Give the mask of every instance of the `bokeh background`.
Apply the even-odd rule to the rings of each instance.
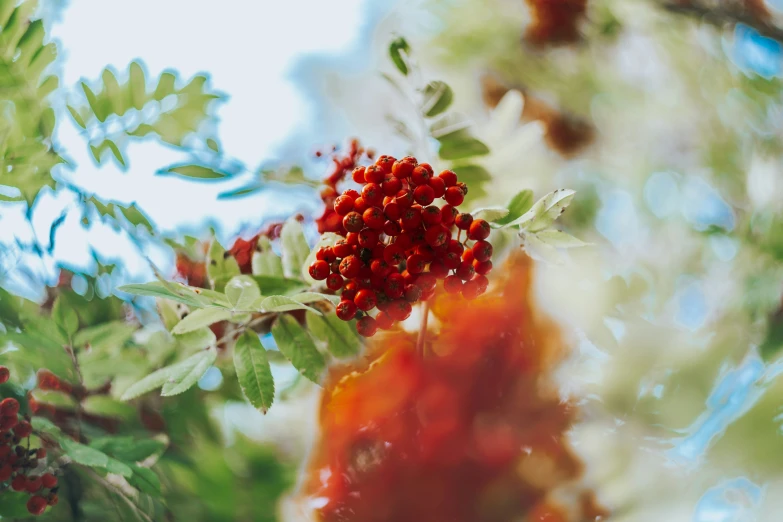
[[[45,285],[57,282],[58,267],[96,275],[104,264],[117,264],[117,269],[96,279],[107,296],[120,284],[152,280],[149,258],[164,272],[174,273],[175,250],[160,238],[205,237],[211,228],[226,248],[238,237],[249,238],[269,221],[321,210],[316,185],[329,166],[312,152],[355,136],[384,153],[403,155],[410,146],[404,130],[417,124],[410,106],[379,73],[394,71],[387,57],[389,40],[404,34],[424,75],[449,82],[455,94],[454,106],[493,152],[477,160],[491,175],[475,205],[504,205],[512,194],[529,187],[539,196],[558,188],[575,188],[578,196],[562,219],[564,228],[591,245],[540,263],[537,282],[541,301],[567,332],[575,352],[558,374],[564,396],[576,397],[585,413],[571,435],[601,500],[616,512],[611,520],[720,522],[777,521],[783,511],[781,333],[783,166],[783,46],[783,2],[726,0],[697,1],[615,0],[564,1],[566,15],[545,19],[548,2],[515,0],[359,0],[263,2],[50,1],[40,1],[40,15],[59,52],[50,70],[61,79],[50,100],[58,117],[53,139],[70,164],[53,168],[54,185],[43,188],[33,205],[0,202],[1,286],[31,298],[43,299]],[[284,399],[265,417],[240,401],[212,400],[207,408],[218,435],[205,442],[202,472],[180,477],[190,489],[171,501],[186,516],[188,495],[199,495],[209,509],[203,520],[299,520],[298,499],[290,494],[314,434],[318,389],[280,370]],[[177,145],[124,135],[120,120],[81,128],[67,112],[84,98],[79,81],[96,85],[105,66],[123,79],[135,59],[151,78],[171,69],[186,80],[205,72],[208,91],[217,94],[192,136]],[[80,199],[93,194],[122,206],[137,204],[157,232],[81,210]],[[267,514],[249,508],[244,519],[227,507],[239,475],[252,481]],[[302,167],[302,183],[266,184],[239,198],[231,192],[256,185],[261,171]],[[163,172],[173,164],[206,164],[226,173],[220,180],[196,180]],[[120,160],[107,149],[95,154],[88,145],[117,134]],[[221,373],[209,371],[199,384],[204,391],[220,389]],[[241,472],[234,462],[246,458]]]

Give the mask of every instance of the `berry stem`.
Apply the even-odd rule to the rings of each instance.
[[[420,357],[424,358],[425,339],[428,323],[428,319],[430,307],[429,300],[423,302],[422,316],[419,329],[417,340],[417,345],[416,350]]]

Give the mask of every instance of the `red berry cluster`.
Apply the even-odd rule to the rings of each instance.
[[[54,506],[58,503],[57,489],[58,479],[54,474],[47,472],[39,475],[34,472],[45,464],[46,452],[44,448],[30,448],[30,436],[33,430],[28,418],[19,419],[20,403],[14,398],[5,398],[0,401],[0,483],[10,482],[10,487],[14,492],[28,492],[31,496],[27,503],[27,510],[33,515],[42,515],[49,505]],[[7,367],[0,365],[0,385],[8,380],[10,373]]]
[[[435,176],[431,166],[409,156],[399,160],[383,154],[373,165],[356,167],[352,173],[353,181],[362,186],[361,193],[352,189],[346,190],[334,200],[334,213],[341,217],[341,228],[336,231],[345,237],[332,246],[320,248],[308,271],[315,280],[325,280],[329,290],[341,291],[341,302],[337,306],[338,318],[348,321],[361,314],[357,327],[358,333],[367,337],[374,335],[378,329],[390,329],[395,322],[404,320],[411,314],[411,304],[429,299],[434,293],[439,279],[447,293],[461,293],[468,300],[483,294],[489,284],[486,275],[492,268],[492,246],[486,239],[491,231],[489,223],[457,210],[469,189],[448,169]],[[380,310],[374,318],[365,313],[375,308]],[[440,207],[435,204],[440,198],[446,203]]]

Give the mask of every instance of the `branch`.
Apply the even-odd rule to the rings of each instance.
[[[692,2],[683,3],[672,0],[660,2],[661,7],[670,13],[679,14],[701,19],[711,24],[721,27],[729,25],[743,24],[754,29],[763,36],[783,42],[783,29],[768,22],[754,15],[744,8],[732,5],[708,6],[700,3]]]

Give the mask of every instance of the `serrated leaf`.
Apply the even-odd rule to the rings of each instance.
[[[105,323],[82,329],[74,336],[73,343],[75,347],[83,347],[89,344],[92,349],[99,351],[106,351],[124,345],[131,337],[136,330],[136,327],[123,321],[114,321]]]
[[[261,295],[260,289],[255,281],[251,276],[245,275],[234,276],[226,285],[225,293],[230,303],[234,310],[250,310],[254,303],[260,299]]]
[[[552,192],[539,199],[525,214],[507,224],[506,226],[514,226],[518,225],[522,229],[532,232],[536,232],[549,227],[563,212],[573,199],[575,191],[568,189],[560,189]]]
[[[326,343],[327,348],[332,355],[339,358],[344,358],[354,356],[359,353],[362,343],[355,329],[355,325],[351,322],[342,321],[333,313],[322,315],[307,313],[306,318],[308,329],[315,338]]]
[[[78,331],[79,323],[78,314],[65,302],[58,296],[53,305],[52,312],[52,317],[56,323],[66,334],[69,338]]]
[[[199,165],[178,165],[157,172],[162,175],[175,174],[186,178],[206,180],[224,179],[230,176],[230,174],[207,167]]]
[[[453,102],[453,92],[449,85],[441,81],[432,81],[424,88],[424,99],[422,105],[422,113],[427,117],[434,117],[446,111]]]
[[[105,142],[111,151],[115,158],[122,167],[126,167],[126,163],[123,157],[121,152],[117,146],[114,142],[110,140],[106,140]]]
[[[217,351],[212,349],[199,352],[182,363],[188,362],[188,364],[183,364],[174,372],[169,377],[163,386],[161,394],[164,397],[177,395],[186,391],[196,384],[217,358]]]
[[[587,246],[588,244],[571,235],[561,231],[553,229],[545,230],[536,233],[537,238],[541,241],[556,248],[563,248],[563,249]]]
[[[195,310],[186,316],[174,326],[171,332],[174,334],[183,334],[197,330],[203,327],[207,327],[214,323],[229,319],[233,313],[229,310],[220,308],[205,308]]]
[[[397,68],[402,74],[407,76],[409,71],[406,58],[410,51],[409,45],[403,37],[399,37],[391,42],[389,49],[390,58]]]
[[[531,208],[533,204],[533,191],[528,189],[520,192],[513,197],[508,206],[509,213],[506,216],[495,221],[498,225],[505,225],[518,218],[521,216]]]
[[[305,289],[308,286],[300,280],[291,278],[279,277],[260,275],[254,275],[253,278],[260,288],[262,295],[288,295]]]
[[[465,182],[469,187],[469,191],[472,189],[473,185],[480,184],[490,180],[491,176],[487,170],[481,166],[468,164],[466,165],[456,165],[451,168],[458,176],[459,180]]]
[[[129,466],[134,474],[128,479],[129,484],[130,484],[141,492],[158,498],[161,494],[161,485],[160,480],[156,473],[150,469],[134,465]]]
[[[266,312],[284,312],[296,310],[309,310],[320,315],[319,311],[295,300],[290,297],[277,295],[279,296],[271,296],[261,299],[260,301],[255,307],[257,311]]]
[[[330,302],[334,304],[339,304],[340,300],[341,300],[340,296],[335,295],[331,295],[315,292],[304,292],[290,296],[291,299],[300,303],[306,304],[325,300]]]
[[[207,327],[204,327],[181,334],[176,334],[174,337],[179,345],[189,350],[201,350],[216,344],[217,338],[213,331]]]
[[[523,244],[526,252],[534,259],[554,264],[563,264],[565,260],[564,255],[554,247],[545,243],[536,237],[536,234],[530,233],[522,233]]]
[[[69,105],[66,106],[73,119],[82,129],[86,129],[86,124],[84,120],[81,116],[76,109]]]
[[[128,465],[110,457],[104,453],[98,450],[74,441],[67,437],[61,437],[58,441],[64,453],[75,462],[88,467],[105,469],[107,472],[121,475],[129,478],[132,474],[132,470]]]
[[[85,82],[81,82],[81,85],[86,98],[90,107],[100,122],[104,122],[107,116],[107,114],[104,110],[102,106],[99,102],[95,94],[89,86]]]
[[[323,355],[319,352],[310,336],[294,318],[288,315],[279,315],[272,328],[271,332],[279,350],[303,376],[314,382],[318,383],[326,365]]]
[[[489,154],[490,150],[484,143],[469,134],[468,130],[462,130],[437,138],[440,143],[439,156],[443,159],[452,161]]]
[[[207,267],[207,271],[215,291],[221,292],[225,289],[225,284],[234,276],[240,275],[240,269],[236,260],[233,256],[228,255],[224,249],[217,240],[213,240],[209,252],[209,262]]]
[[[233,360],[239,384],[245,396],[252,405],[264,413],[270,408],[274,400],[275,388],[271,369],[266,351],[262,345],[256,332],[246,331],[235,344]]]
[[[288,219],[282,227],[280,239],[282,254],[282,259],[285,275],[289,277],[296,277],[301,271],[301,269],[310,253],[310,249],[306,239],[302,225],[296,219]]]
[[[136,62],[131,62],[129,69],[129,77],[128,84],[132,106],[140,111],[143,108],[147,100],[146,85],[146,80],[144,71],[140,64]]]
[[[116,289],[119,291],[135,295],[156,297],[168,299],[192,306],[201,307],[211,304],[209,300],[203,298],[187,287],[183,285],[166,285],[160,281],[148,282],[150,283],[124,285]]]
[[[505,208],[501,207],[486,207],[474,210],[471,213],[475,219],[483,219],[489,222],[494,222],[505,217],[509,214],[509,210]]]
[[[153,455],[162,453],[166,449],[166,444],[159,440],[153,439],[135,439],[131,436],[107,436],[92,439],[89,446],[100,451],[118,460],[126,462],[140,462]]]
[[[252,272],[254,276],[268,276],[283,277],[283,267],[281,258],[274,253],[271,243],[268,238],[261,236],[258,241],[257,246],[257,250],[253,253],[252,262]],[[261,289],[262,293],[271,294],[284,293],[277,291],[269,291],[262,287]]]
[[[205,350],[177,363],[160,369],[150,374],[126,389],[121,398],[124,401],[130,400],[141,395],[160,387],[174,379],[175,376],[189,373],[207,357],[210,351],[216,357],[216,350]]]

